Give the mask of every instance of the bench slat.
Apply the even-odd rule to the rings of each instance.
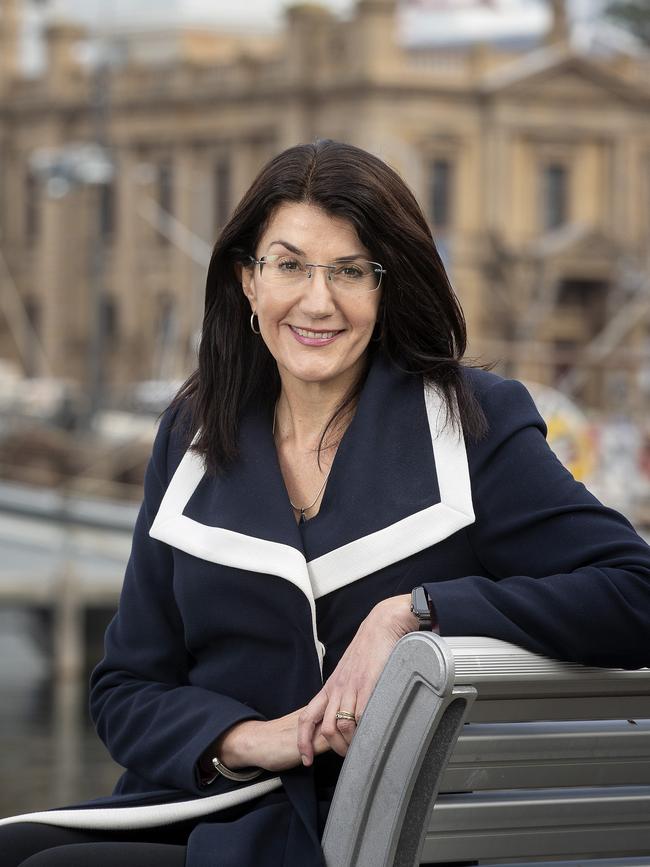
[[[615,854],[629,856],[647,854],[650,849],[650,786],[600,789],[557,789],[510,791],[439,796],[434,808],[421,859],[430,862],[456,860],[566,856],[594,857]]]
[[[441,785],[441,792],[461,792],[519,787],[631,785],[647,784],[650,780],[650,720],[616,720],[603,722],[588,721],[563,723],[477,724],[466,725],[456,745]]]
[[[469,722],[523,722],[533,720],[600,720],[618,718],[650,718],[650,694],[646,692],[641,694],[633,693],[620,694],[615,696],[553,696],[530,698],[515,695],[509,699],[501,698],[486,698],[483,691],[473,706],[469,715]],[[645,689],[650,691],[650,675],[646,675]]]
[[[570,860],[534,861],[534,867],[650,867],[650,855],[642,856],[606,858]],[[531,862],[500,862],[488,860],[481,863],[490,867],[531,867]]]

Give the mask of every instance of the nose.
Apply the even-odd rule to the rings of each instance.
[[[327,268],[313,267],[308,271],[309,276],[305,284],[300,303],[303,312],[315,318],[322,318],[332,314],[336,308],[332,291],[332,286],[329,276],[331,272]]]

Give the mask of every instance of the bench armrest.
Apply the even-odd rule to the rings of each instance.
[[[397,643],[372,694],[345,759],[326,824],[322,844],[327,867],[350,867],[361,864],[371,864],[375,867],[405,867],[417,864],[433,804],[446,766],[476,692],[472,686],[455,685],[455,668],[453,656],[442,639],[434,633],[417,632],[405,636]]]

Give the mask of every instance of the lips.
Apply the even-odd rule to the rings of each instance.
[[[301,336],[308,338],[328,339],[333,337],[340,332],[339,330],[327,331],[319,331],[308,329],[299,328],[295,326],[290,326],[293,331]]]
[[[312,346],[326,346],[337,339],[337,337],[345,330],[317,330],[301,328],[296,326],[290,325],[290,330],[296,340],[303,345]]]

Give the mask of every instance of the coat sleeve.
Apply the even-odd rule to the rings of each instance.
[[[482,635],[502,639],[544,655],[590,665],[633,668],[650,665],[650,549],[621,514],[601,504],[560,462],[546,443],[546,427],[525,387],[515,380],[500,380],[488,389],[482,402],[491,431],[472,451],[469,461],[476,521],[463,532],[482,566],[481,574],[425,583],[436,610],[442,635]]]
[[[229,697],[189,684],[190,658],[185,644],[183,623],[173,595],[173,559],[171,546],[150,537],[149,531],[166,487],[167,459],[171,420],[168,413],[162,420],[145,475],[144,500],[138,516],[117,614],[108,627],[105,638],[105,656],[91,675],[90,712],[98,732],[112,756],[119,764],[161,787],[170,787],[200,794],[212,791],[201,787],[196,765],[201,755],[219,735],[235,723],[247,719],[264,719],[255,710]]]

